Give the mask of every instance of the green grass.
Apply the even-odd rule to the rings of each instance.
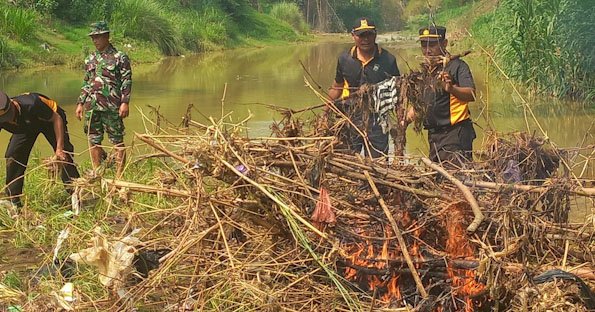
[[[63,13],[74,8],[66,7],[66,1],[60,0],[53,3],[46,1],[42,2],[60,12],[53,16],[39,14],[34,10],[39,5],[19,4],[24,8],[20,8],[10,5],[0,5],[0,18],[5,17],[0,22],[0,68],[14,68],[49,65],[62,65],[70,67],[80,67],[85,57],[93,48],[88,36],[90,20],[107,19],[110,24],[112,41],[117,48],[126,52],[134,63],[155,62],[164,56],[203,52],[246,46],[260,46],[292,41],[307,40],[305,36],[296,33],[286,21],[276,19],[267,14],[258,13],[248,5],[223,5],[217,1],[185,4],[178,1],[136,0],[122,0],[112,3],[110,8],[106,7],[106,1],[100,0],[97,6],[83,16],[59,19]],[[86,0],[75,0],[77,6],[86,6]],[[301,31],[308,29],[301,25]]]
[[[33,37],[38,24],[37,20],[38,16],[33,10],[23,9],[8,5],[0,5],[0,32],[12,39],[23,41],[26,41]]]
[[[295,3],[282,2],[274,5],[273,6],[270,11],[269,14],[278,20],[283,21],[287,23],[293,27],[298,33],[305,34],[309,32],[309,28],[303,17],[303,15],[299,8]]]
[[[177,30],[174,26],[170,16],[167,16],[163,7],[159,2],[152,0],[123,0],[118,3],[118,8],[112,16],[113,26],[117,29],[121,29],[125,36],[154,43],[164,55],[179,55],[181,51],[181,44]]]
[[[595,14],[595,7],[581,2],[551,0],[543,1],[513,0],[505,0],[500,3],[494,19],[495,26],[494,41],[495,55],[508,75],[526,85],[530,88],[539,93],[556,97],[564,97],[589,99],[593,97],[595,86],[595,74],[593,70],[595,65],[595,58],[592,52],[592,46],[595,41],[595,36],[592,31],[595,26],[593,19],[583,18]]]

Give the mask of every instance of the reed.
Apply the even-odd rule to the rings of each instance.
[[[543,1],[521,0],[505,0],[500,2],[495,18],[495,46],[496,54],[508,74],[537,92],[558,97],[585,98],[592,98],[595,85],[595,76],[593,72],[594,58],[592,51],[592,46],[595,41],[595,36],[592,31],[595,26],[593,19],[589,18],[595,11],[593,6],[580,1],[552,0]]]
[[[113,24],[116,29],[121,29],[124,35],[133,38],[148,41],[154,43],[164,55],[178,55],[181,51],[181,45],[177,29],[173,24],[171,17],[166,14],[163,6],[159,3],[153,0],[123,0],[118,3],[118,8],[112,15]]]
[[[8,36],[9,38],[18,40],[25,41],[34,37],[37,26],[37,15],[33,10],[25,9],[7,5],[0,5],[0,32]]]

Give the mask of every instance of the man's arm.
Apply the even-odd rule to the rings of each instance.
[[[85,73],[82,86],[81,88],[81,92],[78,98],[77,103],[77,107],[75,111],[75,114],[78,119],[81,120],[83,115],[84,107],[83,107],[92,89],[91,81],[93,73],[89,66],[90,58],[85,59]]]
[[[121,104],[119,110],[119,116],[122,118],[126,118],[129,114],[129,104],[131,91],[132,81],[132,73],[130,61],[127,55],[123,54],[121,58],[120,70],[121,80]]]
[[[56,146],[55,153],[56,157],[60,160],[66,160],[66,156],[64,152],[64,123],[62,119],[58,113],[53,112],[51,119],[48,121],[52,122],[55,136],[56,138]]]
[[[443,87],[445,91],[451,94],[460,100],[466,102],[470,102],[475,101],[475,86],[472,74],[468,65],[464,61],[460,60],[457,64],[458,64],[453,71],[446,72],[442,72],[439,77],[443,82]],[[455,76],[453,80],[451,74]]]
[[[452,83],[452,79],[447,72],[443,72],[440,77],[444,84],[443,87],[445,91],[451,94],[460,100],[466,102],[470,102],[475,101],[475,89],[471,87],[462,87]]]
[[[334,81],[328,93],[331,100],[334,100],[339,99],[343,91],[343,87],[342,84],[338,83],[339,82]]]

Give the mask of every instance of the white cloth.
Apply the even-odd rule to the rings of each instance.
[[[382,81],[376,84],[374,90],[373,96],[374,104],[374,111],[377,115],[376,122],[382,127],[383,133],[387,133],[389,129],[389,115],[391,111],[395,108],[398,101],[398,91],[396,87],[397,83],[397,77],[392,77],[392,78]]]

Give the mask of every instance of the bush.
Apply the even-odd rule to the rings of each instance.
[[[303,17],[302,13],[296,3],[281,2],[283,3],[274,4],[271,9],[269,14],[280,21],[284,21],[290,24],[298,33],[305,34],[309,31],[308,26]]]
[[[541,1],[523,0],[503,0],[496,13],[496,25],[495,44],[496,54],[506,71],[508,75],[525,83],[530,87],[542,93],[562,97],[566,96],[578,98],[586,98],[595,86],[594,59],[592,48],[595,43],[595,36],[592,31],[595,26],[594,20],[585,16],[592,16],[595,12],[595,8],[591,5],[579,1],[563,0],[545,0]]]
[[[37,27],[37,15],[33,10],[20,8],[11,6],[0,6],[0,32],[14,39],[24,40],[33,38]]]
[[[165,15],[163,7],[157,2],[153,0],[121,0],[112,14],[112,21],[114,28],[119,30],[126,36],[137,39],[153,42],[160,50],[164,55],[179,55],[181,51],[179,37],[175,28],[172,22],[174,19]]]
[[[0,37],[0,68],[10,68],[18,65],[20,62],[17,57],[17,55],[9,46],[7,42],[4,38]]]

